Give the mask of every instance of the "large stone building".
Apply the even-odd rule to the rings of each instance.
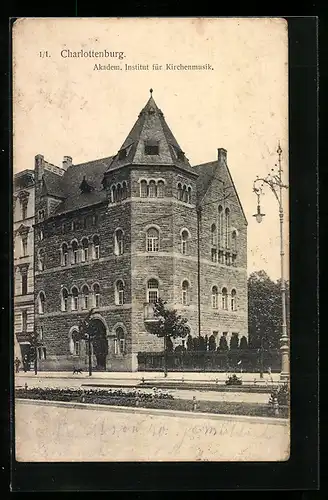
[[[33,263],[34,255],[34,238],[33,234],[34,216],[34,170],[25,170],[14,175],[13,198],[14,268],[14,342],[15,356],[22,358],[25,354],[29,355],[30,347],[30,341],[29,334],[34,331],[34,267]]]
[[[35,323],[46,349],[46,359],[40,364],[46,369],[66,369],[87,364],[87,346],[78,339],[78,324],[91,308],[95,307],[92,323],[98,342],[94,343],[94,359],[101,370],[137,370],[137,352],[163,350],[163,341],[148,332],[153,319],[152,304],[159,295],[187,319],[191,335],[214,335],[218,342],[221,335],[247,335],[247,222],[227,165],[227,151],[220,148],[214,161],[195,166],[191,166],[151,95],[123,144],[115,155],[81,164],[74,164],[71,157],[65,156],[62,166],[50,169],[41,154],[35,157],[35,212],[36,216],[35,265]]]

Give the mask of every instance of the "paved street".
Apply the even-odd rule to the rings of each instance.
[[[35,375],[32,372],[22,373],[16,375],[16,386],[24,387],[25,383],[30,387],[80,387],[84,384],[88,384],[102,385],[112,383],[122,387],[134,387],[141,382],[143,375],[146,381],[153,380],[153,381],[164,380],[163,374],[155,373],[148,374],[118,373],[98,373],[90,377],[86,374],[73,375],[67,372],[56,373],[46,372]],[[266,378],[262,381],[258,380],[257,384],[268,385],[268,393],[223,392],[188,390],[180,390],[170,389],[166,391],[177,398],[190,400],[195,396],[197,400],[203,400],[235,402],[264,403],[268,403],[270,388],[272,382]],[[209,374],[189,373],[183,375],[185,381],[194,381],[196,388],[198,383],[206,381],[215,384],[215,378],[220,376],[220,382],[224,384],[225,378],[225,374]],[[177,380],[181,382],[183,376],[176,378],[177,373],[172,373],[165,379],[170,381]],[[191,376],[195,377],[192,380]]]
[[[289,446],[289,427],[286,421],[267,419],[257,419],[249,417],[219,416],[212,416],[176,414],[167,416],[167,412],[117,409],[101,407],[76,408],[68,404],[59,405],[23,401],[16,403],[16,452],[18,461],[203,461],[275,461],[287,459]]]

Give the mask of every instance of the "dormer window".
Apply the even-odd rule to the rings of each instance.
[[[126,149],[123,149],[119,151],[118,154],[118,159],[121,160],[125,159],[127,157],[127,153]]]
[[[183,151],[179,150],[177,152],[177,156],[178,160],[183,161],[184,161],[185,157],[185,153]]]
[[[82,181],[80,185],[80,189],[82,193],[88,193],[92,191],[93,189],[93,187],[87,182],[86,177],[87,176],[84,176]]]
[[[159,155],[159,146],[158,141],[150,140],[145,142],[145,155]]]

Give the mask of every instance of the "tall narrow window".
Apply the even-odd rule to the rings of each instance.
[[[183,202],[187,202],[187,189],[185,185],[184,184],[182,191],[182,200]]]
[[[190,205],[191,201],[191,187],[188,187],[187,194],[187,201]]]
[[[122,255],[124,252],[124,237],[123,232],[121,229],[117,229],[115,232],[114,241],[114,251],[115,255]]]
[[[147,197],[147,182],[146,180],[142,180],[140,183],[140,197],[145,198]]]
[[[189,284],[187,280],[184,280],[182,284],[182,304],[184,305],[188,305],[189,303]]]
[[[88,261],[89,249],[89,243],[87,238],[83,238],[82,241],[82,251],[81,258],[82,262],[86,262]]]
[[[156,196],[156,184],[154,180],[151,180],[149,183],[149,197],[151,198],[155,198]]]
[[[111,193],[111,199],[112,203],[115,203],[117,201],[116,192],[116,186],[114,186],[116,185],[112,186]]]
[[[117,187],[117,200],[119,203],[122,199],[122,189],[121,184],[118,184]]]
[[[219,205],[218,210],[218,227],[219,243],[220,247],[223,247],[223,208],[221,205]]]
[[[22,214],[22,218],[23,220],[27,218],[27,203],[24,199],[21,204]]]
[[[68,292],[66,288],[63,288],[61,294],[61,309],[63,312],[67,312],[68,310]]]
[[[234,311],[236,310],[236,291],[234,288],[231,292],[231,310]]]
[[[39,294],[38,299],[38,310],[39,314],[43,314],[45,311],[45,295],[43,291],[42,290]]]
[[[27,310],[23,310],[22,313],[22,332],[27,332]]]
[[[214,222],[211,227],[211,244],[214,246],[216,246],[217,242],[216,224],[215,226]]]
[[[223,310],[227,310],[228,308],[228,297],[227,290],[228,289],[224,288],[222,290],[222,308]]]
[[[217,309],[218,307],[218,290],[217,286],[213,286],[212,289],[212,307],[213,309]]]
[[[211,248],[211,261],[213,262],[217,262],[217,249],[215,248]]]
[[[230,248],[230,212],[229,208],[226,208],[225,213],[225,242],[226,248]]]
[[[231,248],[233,252],[237,252],[237,234],[235,230],[233,232],[232,230],[231,239]]]
[[[188,242],[189,236],[188,231],[184,230],[181,235],[181,252],[184,256],[185,255],[188,253]]]
[[[126,199],[127,197],[127,183],[124,181],[122,185],[122,199]]]
[[[115,331],[116,335],[114,341],[114,350],[115,354],[124,354],[125,352],[125,336],[124,331],[122,327],[117,327],[116,332]]]
[[[123,305],[124,303],[124,285],[122,280],[118,280],[116,284],[115,297],[115,301],[117,305]]]
[[[147,288],[147,295],[148,303],[153,303],[157,302],[159,294],[159,288],[158,281],[155,279],[151,279],[148,281]]]
[[[100,252],[100,245],[99,236],[95,235],[93,238],[93,259],[97,260],[98,258],[99,260]]]
[[[28,239],[27,235],[23,235],[25,236],[22,236],[22,253],[23,257],[27,256],[27,245]]]
[[[63,266],[67,266],[68,264],[68,247],[66,243],[63,243],[62,245],[61,252],[62,260],[62,264]]]
[[[180,200],[181,202],[182,198],[182,187],[181,183],[178,183],[177,188],[178,200]]]
[[[89,307],[89,289],[87,285],[84,285],[82,289],[82,305],[83,309],[88,309]]]
[[[78,289],[75,287],[73,287],[72,290],[72,311],[77,311],[79,307],[79,296]]]
[[[38,213],[38,220],[39,222],[44,220],[45,215],[45,211],[43,210],[39,210]]]
[[[157,229],[155,228],[150,228],[147,232],[147,251],[150,252],[155,252],[159,251],[159,233]]]
[[[157,184],[157,197],[162,198],[164,197],[164,182],[161,180],[159,180]]]
[[[73,241],[71,246],[72,248],[72,264],[77,264],[78,262],[78,245],[76,241]]]
[[[45,257],[44,250],[42,249],[40,249],[38,253],[38,258],[37,263],[38,261],[38,269],[39,271],[43,271],[44,269],[44,261]]]
[[[94,284],[93,286],[94,302],[95,307],[99,307],[100,305],[100,288],[98,284]]]
[[[27,295],[28,291],[28,279],[27,272],[23,272],[21,276],[22,282],[22,295]]]

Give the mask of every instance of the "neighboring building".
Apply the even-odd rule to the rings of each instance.
[[[34,268],[33,264],[34,256],[34,238],[33,234],[34,216],[34,170],[25,170],[14,175],[13,202],[14,262],[14,340],[15,356],[22,358],[26,354],[30,357],[30,343],[29,334],[34,331]]]
[[[191,335],[215,335],[218,344],[221,335],[247,335],[247,222],[227,166],[226,150],[219,149],[216,161],[192,167],[167,125],[163,114],[151,96],[119,151],[113,156],[76,165],[68,155],[61,166],[48,170],[43,156],[37,155],[35,159],[35,212],[36,216],[35,267],[35,324],[46,348],[46,359],[40,363],[44,369],[66,369],[87,364],[87,345],[78,339],[78,324],[92,307],[97,308],[91,323],[98,340],[94,344],[94,359],[101,370],[137,370],[137,352],[163,350],[163,341],[148,332],[154,319],[152,303],[160,296],[187,318]]]

